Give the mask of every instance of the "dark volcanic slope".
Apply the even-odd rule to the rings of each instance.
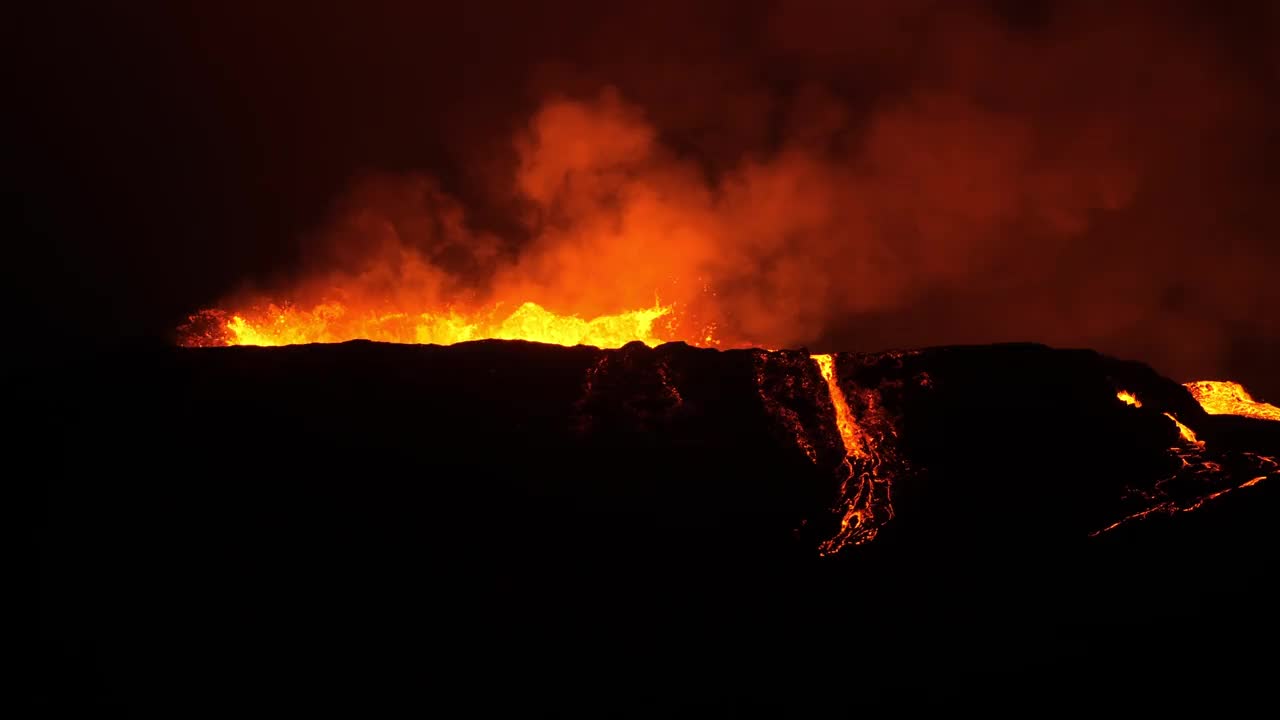
[[[1175,686],[1199,653],[1217,658],[1198,678],[1243,672],[1234,654],[1239,638],[1275,639],[1266,570],[1273,562],[1278,480],[1236,490],[1192,513],[1153,516],[1092,538],[1088,535],[1152,503],[1152,488],[1182,508],[1209,491],[1239,484],[1257,466],[1245,452],[1280,455],[1280,430],[1268,423],[1207,416],[1181,387],[1141,365],[1029,344],[836,357],[836,376],[856,415],[875,428],[893,503],[874,540],[822,559],[816,549],[838,531],[845,452],[828,388],[806,353],[698,350],[679,344],[608,351],[495,341],[444,347],[355,343],[281,348],[173,349],[68,358],[50,366],[58,389],[38,392],[48,413],[36,427],[52,450],[42,561],[47,700],[104,699],[135,710],[211,694],[233,701],[261,692],[289,699],[323,691],[347,698],[444,696],[536,708],[591,707],[597,697],[637,706],[686,694],[697,699],[829,700],[874,690],[887,703],[902,689],[982,693],[1004,682],[1055,689],[1139,672]],[[1179,477],[1178,431],[1167,412],[1194,430],[1224,473]],[[1120,388],[1139,395],[1140,409],[1117,401]]]

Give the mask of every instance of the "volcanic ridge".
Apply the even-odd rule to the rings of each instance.
[[[815,355],[803,350],[715,350],[674,343],[603,349],[487,339],[446,346],[354,342],[280,347],[157,348],[63,358],[56,372],[68,380],[55,395],[61,470],[51,485],[52,610],[89,664],[108,687],[141,689],[142,677],[161,677],[179,692],[198,691],[216,669],[251,683],[302,683],[327,678],[363,683],[406,670],[401,642],[421,648],[421,660],[450,658],[452,668],[432,677],[444,685],[479,673],[536,688],[550,673],[589,677],[595,690],[634,691],[639,680],[616,663],[658,663],[673,677],[692,678],[706,661],[731,674],[800,672],[769,647],[792,647],[818,673],[862,672],[889,685],[959,682],[956,667],[980,645],[999,665],[1056,667],[1117,650],[1098,627],[1119,621],[1143,627],[1142,658],[1159,666],[1174,640],[1161,629],[1208,621],[1239,636],[1259,629],[1230,610],[1257,601],[1275,538],[1280,422],[1206,411],[1191,390],[1144,366],[1091,352],[1021,344]],[[1205,652],[1225,652],[1231,641],[1210,634],[1196,639]],[[896,661],[921,662],[918,647],[929,657],[908,679],[893,671]],[[568,652],[566,664],[537,668],[550,646]],[[1029,645],[1028,626],[1068,642]],[[1123,671],[1127,650],[1094,667]],[[106,604],[83,604],[106,586],[115,589]],[[157,661],[181,657],[200,673]],[[267,642],[276,654],[236,650]]]

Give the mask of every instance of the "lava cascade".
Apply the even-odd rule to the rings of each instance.
[[[879,395],[873,390],[859,391],[865,423],[859,423],[840,384],[836,368],[836,356],[828,354],[818,354],[810,356],[826,385],[835,416],[837,427],[845,453],[842,463],[842,478],[839,488],[840,527],[836,535],[822,542],[818,549],[823,555],[836,553],[851,544],[856,545],[873,540],[883,525],[893,518],[891,444],[885,442],[889,426],[879,405]]]
[[[862,387],[839,376],[840,356],[829,354],[809,354],[803,351],[755,351],[757,388],[760,399],[784,437],[788,437],[813,465],[830,468],[838,490],[831,511],[837,520],[832,534],[819,542],[818,551],[824,556],[873,540],[894,515],[891,484],[907,474],[907,466],[897,452],[897,431],[894,419],[884,406],[883,387]]]

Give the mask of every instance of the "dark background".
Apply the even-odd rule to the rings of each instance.
[[[833,311],[809,346],[868,351],[890,346],[1021,340],[1090,347],[1147,362],[1179,380],[1229,375],[1274,401],[1280,390],[1270,371],[1280,359],[1280,327],[1274,313],[1277,215],[1273,207],[1279,176],[1277,13],[1274,3],[962,3],[908,2],[892,10],[857,3],[661,2],[626,7],[591,2],[485,3],[74,3],[23,9],[8,18],[10,149],[6,161],[19,202],[6,265],[21,295],[15,335],[55,343],[167,341],[186,314],[217,302],[242,282],[283,283],[299,265],[307,233],[323,223],[333,202],[365,172],[415,172],[433,175],[469,209],[469,220],[518,248],[529,230],[515,221],[501,179],[511,163],[510,135],[549,93],[589,95],[607,83],[648,111],[668,147],[705,165],[711,177],[748,155],[780,147],[793,135],[785,119],[805,84],[817,84],[855,115],[891,97],[939,87],[1011,113],[1051,137],[1080,120],[1052,104],[1085,109],[1116,129],[1139,190],[1117,211],[1086,209],[1087,225],[1062,243],[1040,242],[1033,231],[1006,264],[988,264],[959,284],[912,283],[907,299],[863,312]],[[1058,49],[1033,63],[1005,45]],[[1025,283],[990,282],[1031,267]],[[1002,89],[1044,85],[1043,97]],[[754,114],[731,101],[762,97]]]

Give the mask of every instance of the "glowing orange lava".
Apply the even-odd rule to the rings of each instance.
[[[660,305],[587,319],[571,315],[557,315],[532,302],[526,302],[509,312],[499,305],[477,312],[442,311],[421,313],[356,311],[340,303],[325,303],[306,310],[291,306],[268,305],[264,308],[229,313],[212,309],[191,317],[191,322],[181,330],[181,343],[188,346],[218,346],[241,345],[274,346],[311,343],[332,343],[360,339],[388,342],[445,345],[481,339],[525,340],[566,346],[587,345],[614,349],[636,340],[652,347],[674,338],[663,337],[657,321],[670,318],[674,308]],[[709,329],[701,333],[701,344],[716,343]]]
[[[892,431],[879,409],[877,392],[871,391],[860,394],[859,399],[867,428],[856,418],[847,397],[839,383],[833,354],[810,355],[825,382],[834,411],[838,431],[845,451],[839,495],[840,529],[836,535],[820,544],[819,550],[822,555],[835,554],[849,544],[857,545],[873,540],[882,525],[893,517],[891,482],[892,446],[884,441]]]
[[[1154,504],[1127,515],[1105,527],[1090,533],[1090,537],[1098,536],[1128,523],[1155,515],[1173,515],[1198,510],[1233,491],[1253,486],[1270,477],[1274,477],[1280,465],[1275,458],[1249,453],[1241,453],[1237,460],[1247,462],[1247,467],[1260,474],[1238,484],[1224,469],[1225,455],[1210,451],[1205,441],[1199,439],[1195,432],[1171,413],[1163,412],[1164,416],[1174,423],[1179,433],[1179,443],[1170,448],[1170,454],[1180,462],[1172,475],[1157,480],[1151,490],[1138,492],[1139,496]],[[1207,393],[1215,387],[1228,386],[1224,392],[1234,397],[1237,389],[1247,402],[1254,403],[1238,384],[1211,381],[1186,384],[1209,413],[1216,414],[1228,414],[1224,412],[1214,413],[1196,391],[1196,387],[1204,387]],[[1176,499],[1169,491],[1172,485],[1194,485],[1202,488],[1197,494]],[[1133,393],[1122,390],[1117,393],[1118,399],[1128,405],[1141,407],[1141,403]]]
[[[1206,381],[1187,382],[1186,387],[1207,413],[1216,415],[1229,414],[1267,420],[1280,421],[1280,407],[1257,401],[1238,383],[1230,381]]]
[[[1127,391],[1122,390],[1117,393],[1117,398],[1128,405],[1136,407],[1142,407],[1141,401],[1133,394]]]
[[[835,372],[834,356],[827,354],[811,355],[811,359],[815,362],[823,379],[826,383],[835,412],[837,425],[847,456],[858,458],[866,457],[865,439],[855,421],[846,396],[838,383]]]
[[[1180,437],[1185,442],[1203,448],[1203,442],[1199,441],[1194,431],[1190,428],[1178,420],[1173,414],[1167,412],[1163,414],[1172,421],[1178,429]]]

